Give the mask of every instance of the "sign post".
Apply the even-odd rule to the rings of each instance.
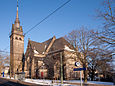
[[[82,75],[80,70],[80,77],[81,81],[80,79],[81,83],[80,82],[81,85],[82,86]]]
[[[75,68],[72,70],[76,71],[80,71],[80,86],[82,86],[82,75],[81,71],[84,70],[86,70],[86,68]],[[75,66],[79,67],[80,65],[80,63],[79,62],[75,62]]]

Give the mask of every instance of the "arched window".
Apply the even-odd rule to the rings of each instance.
[[[22,40],[20,37],[19,40]]]
[[[16,40],[18,40],[18,37],[15,37]]]

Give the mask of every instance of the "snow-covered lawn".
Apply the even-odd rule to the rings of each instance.
[[[98,84],[111,85],[115,85],[111,82],[106,82],[94,81],[88,81],[88,83],[93,84]]]
[[[15,79],[12,77],[10,78],[10,76],[7,76],[3,77],[0,78],[4,78],[11,79]]]
[[[106,82],[94,81],[87,81],[87,83],[92,84],[98,84],[109,85],[113,85],[113,82]],[[64,82],[75,83],[80,83],[80,80],[69,80],[67,81]]]
[[[53,81],[53,80],[39,79],[24,79],[26,80],[22,80],[25,82],[38,84],[42,85],[46,85],[57,86],[61,86],[59,85],[64,86],[76,86],[78,85],[65,84],[61,85],[60,81],[61,82],[60,80]],[[86,83],[91,84],[98,84],[109,85],[113,85],[113,83],[111,82],[107,82],[93,81],[89,81]],[[80,83],[80,80],[65,80],[62,82],[67,83],[75,83],[73,84],[77,83]],[[3,77],[6,78],[10,79],[10,78],[11,77]],[[11,78],[12,79],[13,79],[15,78]]]
[[[45,85],[51,85],[56,86],[60,86],[61,84],[59,80],[53,82],[55,83],[52,83],[52,80],[47,80],[33,79],[25,79],[24,81],[26,82],[38,84]],[[105,82],[93,81],[89,81],[86,83],[91,84],[100,84],[109,85],[113,85],[113,83],[111,82]],[[67,80],[69,81],[65,80],[64,79],[64,83],[80,83],[80,80]],[[62,85],[67,86],[75,86],[77,85],[64,84]],[[56,83],[57,82],[59,83]]]
[[[38,84],[42,85],[46,85],[57,86],[77,86],[75,85],[65,84],[61,85],[60,81],[59,80],[54,82],[53,84],[52,80],[46,80],[34,79],[25,79],[24,81],[26,82]],[[56,83],[57,82],[59,83]]]

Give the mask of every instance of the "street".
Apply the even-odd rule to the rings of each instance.
[[[42,85],[38,85],[30,83],[27,83],[15,80],[11,80],[2,78],[0,78],[0,86],[44,86]]]

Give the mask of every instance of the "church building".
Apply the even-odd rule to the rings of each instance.
[[[79,72],[72,71],[74,70],[72,69],[76,68],[75,63],[77,61],[81,62],[78,60],[80,59],[78,59],[73,47],[62,37],[57,39],[56,38],[55,36],[50,39],[46,41],[41,43],[29,40],[28,39],[28,44],[27,49],[25,55],[25,62],[24,71],[26,75],[26,77],[31,78],[36,78],[43,79],[41,78],[50,79],[60,79],[61,75],[61,67],[62,65],[63,74],[63,78],[68,80],[69,79],[79,79],[80,75],[79,77]]]
[[[79,52],[75,51],[73,47],[71,46],[69,42],[64,39],[63,37],[56,39],[56,37],[55,36],[51,38],[50,39],[43,42],[42,43],[33,41],[32,40],[28,40],[28,43],[27,48],[25,54],[24,53],[24,38],[22,26],[20,26],[20,24],[18,12],[18,1],[17,3],[17,11],[16,18],[14,24],[12,24],[12,28],[10,38],[10,72],[11,76],[13,76],[17,73],[21,72],[25,72],[25,76],[29,78],[35,78],[44,79],[42,78],[49,79],[60,79],[61,75],[62,77],[63,75],[64,79],[79,79],[79,72],[72,71],[74,70],[72,69],[76,68],[75,63],[76,61],[80,62],[78,58],[78,56],[83,57],[80,52]],[[79,55],[76,55],[76,52],[79,54]]]

